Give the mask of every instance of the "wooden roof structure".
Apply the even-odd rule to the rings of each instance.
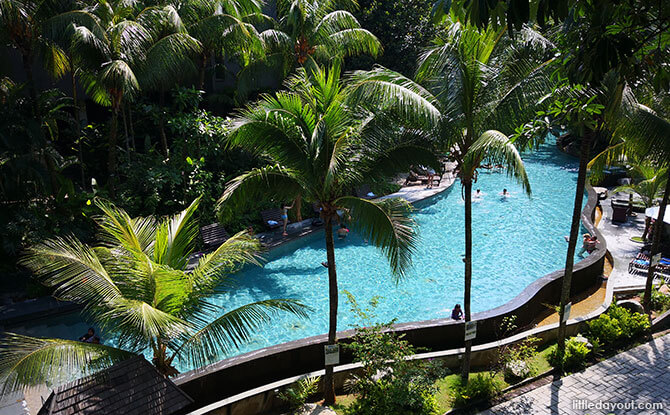
[[[49,396],[37,415],[94,415],[120,414],[127,415],[165,415],[172,414],[190,405],[194,401],[171,381],[158,372],[156,368],[141,356],[137,356],[116,364],[99,372],[58,387]]]

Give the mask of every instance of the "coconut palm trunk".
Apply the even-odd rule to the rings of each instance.
[[[463,185],[465,193],[465,255],[464,300],[464,320],[466,323],[471,321],[471,293],[472,271],[472,207],[471,203],[472,181],[470,178],[465,178]],[[465,353],[463,359],[461,374],[461,378],[464,383],[467,383],[469,377],[472,340],[465,341]]]
[[[576,246],[579,235],[583,197],[585,189],[587,169],[587,164],[589,160],[589,153],[590,145],[596,133],[594,132],[588,132],[582,139],[580,150],[579,169],[570,231],[564,275],[562,283],[559,311],[559,328],[557,341],[558,345],[557,356],[563,356],[565,350],[566,322],[563,317],[565,312],[565,307],[570,299],[571,284],[573,272],[574,258]],[[562,368],[562,358],[561,361],[561,370]]]
[[[23,53],[22,56],[22,63],[24,71],[26,78],[26,82],[28,86],[28,90],[31,102],[33,113],[36,118],[40,116],[38,101],[38,95],[36,86],[34,82],[33,72],[32,67],[32,57],[30,53]]]
[[[650,259],[660,252],[660,246],[662,234],[664,233],[664,218],[666,210],[666,207],[670,200],[670,169],[668,169],[669,175],[668,179],[666,182],[663,199],[659,208],[658,218],[656,220],[652,230],[653,240],[650,255]],[[651,261],[648,270],[645,287],[645,291],[643,301],[643,307],[646,313],[651,317],[651,294],[656,266]]]
[[[161,87],[159,93],[159,130],[161,141],[162,150],[165,157],[169,157],[169,151],[165,129],[165,109],[164,111],[165,103],[165,92],[163,87]]]
[[[328,270],[329,284],[329,320],[328,345],[334,345],[336,342],[338,302],[338,289],[333,235],[332,222],[332,216],[328,215],[325,219],[325,236]],[[324,405],[331,405],[335,403],[334,376],[334,367],[330,365],[325,365],[324,392]]]
[[[84,161],[82,144],[81,129],[81,124],[80,109],[78,101],[77,87],[74,62],[70,58],[70,67],[71,69],[70,74],[72,91],[73,105],[74,109],[75,127],[80,168],[80,175],[82,186],[86,187],[86,181]]]
[[[112,184],[112,190],[114,187],[117,163],[117,143],[118,117],[120,102],[116,102],[112,108],[112,116],[110,122],[110,129],[108,141],[108,163],[107,167],[109,179]]]

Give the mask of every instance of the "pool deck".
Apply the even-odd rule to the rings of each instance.
[[[636,255],[640,251],[642,244],[631,241],[631,236],[641,236],[644,230],[644,213],[637,213],[636,216],[628,216],[628,220],[624,223],[612,223],[612,216],[611,199],[613,195],[609,194],[608,198],[600,202],[603,209],[603,217],[598,225],[598,229],[606,239],[609,252],[610,252],[614,261],[613,268],[608,281],[613,284],[615,292],[638,289],[644,290],[646,278],[642,276],[628,273],[628,264]]]

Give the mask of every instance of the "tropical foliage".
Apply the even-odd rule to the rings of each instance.
[[[209,301],[211,296],[225,288],[230,274],[245,263],[259,264],[259,242],[244,233],[238,233],[212,252],[198,258],[197,262],[189,267],[189,255],[194,251],[198,228],[193,218],[200,201],[195,201],[181,213],[162,219],[151,217],[131,218],[126,212],[103,200],[97,200],[96,204],[103,213],[97,220],[100,230],[100,244],[91,247],[70,236],[53,238],[30,248],[22,262],[45,284],[53,288],[55,297],[83,305],[85,314],[104,332],[115,334],[116,347],[68,340],[36,338],[9,333],[0,340],[0,373],[8,389],[34,385],[47,381],[52,384],[65,380],[71,374],[83,374],[107,366],[132,354],[146,352],[151,354],[154,365],[166,376],[176,375],[175,359],[194,366],[201,366],[233,350],[249,339],[252,332],[278,312],[290,312],[302,317],[306,316],[306,308],[293,299],[268,300],[251,303],[232,310],[225,310]]]
[[[420,60],[416,79],[432,94],[431,101],[435,103],[439,116],[424,133],[431,138],[443,153],[447,153],[456,162],[465,201],[465,283],[464,314],[466,322],[471,320],[470,306],[472,271],[472,214],[471,210],[472,186],[477,179],[477,171],[484,162],[503,165],[510,176],[520,183],[525,191],[530,194],[530,185],[519,153],[509,137],[516,127],[532,117],[541,98],[549,89],[549,81],[544,70],[548,56],[547,52],[548,42],[534,31],[526,30],[520,44],[513,45],[500,31],[488,30],[480,32],[473,27],[455,23],[450,26],[445,35],[435,46],[427,50]],[[466,357],[463,363],[462,377],[464,382],[468,380],[470,341],[466,345]]]
[[[401,128],[394,129],[391,114],[413,114],[423,101],[420,90],[401,85],[389,85],[375,79],[373,74],[362,72],[343,77],[337,63],[327,69],[317,68],[309,72],[302,68],[286,82],[287,91],[268,96],[242,110],[232,123],[231,144],[266,156],[271,162],[266,166],[252,170],[230,181],[221,199],[222,208],[241,208],[246,201],[263,198],[289,202],[299,195],[307,202],[315,204],[325,224],[325,237],[329,278],[330,317],[328,343],[336,343],[338,296],[336,264],[333,240],[333,227],[344,220],[387,255],[394,276],[400,277],[407,271],[416,239],[414,224],[408,215],[411,209],[406,201],[398,199],[372,201],[350,196],[354,188],[373,178],[408,169],[410,164],[435,161],[432,152],[422,145],[421,139],[403,132]],[[332,366],[326,366],[326,402],[333,403]],[[415,115],[415,120],[430,115],[425,110]],[[402,100],[392,99],[402,95]],[[376,107],[366,106],[376,102]]]

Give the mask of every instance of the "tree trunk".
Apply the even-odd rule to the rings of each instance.
[[[464,321],[467,322],[471,321],[471,293],[472,271],[472,217],[471,202],[472,182],[470,178],[464,178],[463,184],[465,195],[465,266],[464,289],[464,301],[463,305],[464,313]],[[472,341],[470,340],[465,342],[465,351],[462,364],[461,373],[461,379],[464,384],[467,384],[469,378]]]
[[[128,125],[125,108],[125,104],[121,109],[122,119],[123,125],[126,150],[129,156],[130,156],[130,138],[128,130]]]
[[[27,54],[22,54],[22,61],[24,72],[26,76],[26,82],[28,86],[28,90],[31,102],[31,106],[33,114],[36,118],[40,118],[40,114],[38,102],[38,96],[36,87],[34,81],[32,67],[32,57],[30,53],[25,53]]]
[[[86,187],[86,182],[84,161],[82,143],[81,127],[80,110],[78,102],[78,98],[76,81],[74,65],[71,59],[70,60],[72,96],[73,98],[75,125],[76,124],[75,130],[77,139],[78,154],[79,158],[81,183],[84,190]]]
[[[135,139],[133,122],[132,115],[132,111],[130,103],[129,103],[125,105],[125,110],[127,110],[128,115],[128,119],[130,134],[130,141],[131,147],[133,151],[136,151],[136,146]]]
[[[159,112],[160,110],[159,119],[159,131],[161,139],[161,143],[164,155],[167,159],[169,156],[169,152],[165,130],[164,123],[165,125],[164,115],[165,113],[164,108],[165,94],[162,86],[159,95]]]
[[[199,90],[203,90],[205,78],[206,70],[207,58],[206,53],[202,53],[199,68],[199,73],[198,88]]]
[[[112,113],[108,144],[108,163],[107,168],[110,185],[110,189],[113,195],[114,193],[115,179],[117,163],[117,137],[118,115],[120,103],[116,102],[112,108]]]
[[[329,281],[329,321],[328,344],[332,345],[336,343],[337,322],[338,296],[337,278],[335,262],[334,244],[332,226],[332,218],[329,214],[325,219],[325,232]],[[324,405],[331,405],[335,403],[334,377],[333,372],[333,366],[325,365],[324,388]]]
[[[562,359],[565,349],[566,322],[563,318],[566,304],[570,301],[571,282],[572,278],[575,252],[576,246],[578,239],[581,220],[581,213],[585,187],[590,144],[596,132],[590,132],[582,139],[580,151],[579,167],[577,185],[574,202],[570,234],[569,238],[564,275],[562,282],[561,295],[559,309],[559,326],[557,342],[558,344],[557,354],[560,358],[562,373]]]
[[[669,176],[665,186],[664,195],[659,210],[658,217],[655,222],[652,229],[653,240],[650,255],[650,261],[652,257],[660,252],[660,246],[662,235],[664,232],[664,218],[667,204],[669,203],[670,195],[670,170],[669,168],[668,173]],[[643,301],[643,306],[646,313],[651,317],[651,293],[656,265],[652,266],[651,261],[648,270]]]
[[[301,222],[303,220],[302,215],[301,208],[302,210],[302,199],[301,195],[298,195],[295,200],[295,205],[296,211],[295,209],[296,215],[296,220],[297,222]]]

